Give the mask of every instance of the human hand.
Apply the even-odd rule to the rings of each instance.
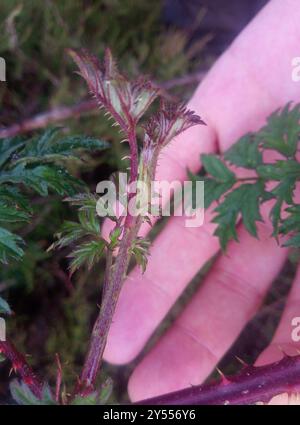
[[[201,116],[208,125],[192,127],[166,148],[160,161],[157,178],[161,180],[186,180],[186,168],[196,171],[199,167],[199,153],[224,151],[242,135],[251,130],[258,130],[272,111],[292,100],[300,101],[300,83],[292,82],[292,57],[299,56],[300,22],[300,5],[296,0],[272,0],[243,32],[218,61],[198,89],[188,106]],[[129,396],[135,401],[201,383],[213,369],[257,310],[273,280],[280,270],[286,258],[287,250],[279,247],[270,236],[271,230],[267,209],[262,212],[266,222],[259,225],[259,240],[254,239],[240,226],[238,230],[240,243],[233,242],[229,244],[227,253],[219,257],[190,303],[156,345],[137,366],[129,381]],[[144,276],[138,268],[130,274],[122,290],[108,340],[105,356],[106,361],[119,364],[131,361],[141,350],[151,335],[187,285],[200,269],[219,249],[218,240],[213,235],[214,226],[211,222],[211,210],[205,213],[205,224],[197,228],[186,228],[184,217],[172,217],[165,228],[154,241],[147,269]],[[283,355],[278,346],[288,350],[296,349],[296,345],[291,338],[291,319],[300,314],[300,272],[298,272],[279,326],[270,345],[257,360],[261,364],[276,360]]]

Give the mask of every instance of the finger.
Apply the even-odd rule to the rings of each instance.
[[[258,78],[256,67],[270,66],[264,50],[274,41],[274,37],[264,33],[267,26],[275,24],[280,9],[281,14],[286,13],[286,4],[290,6],[291,2],[282,3],[275,1],[269,4],[274,13],[264,13],[252,23],[256,34],[264,34],[253,50],[253,39],[250,28],[234,43],[233,50],[223,55],[199,89],[195,97],[199,110],[205,111],[204,120],[211,122],[211,127],[216,129],[221,146],[225,147],[245,132],[257,128],[275,107],[291,99],[292,87],[294,97],[299,96],[300,85],[296,86],[289,77],[286,59],[295,52],[296,38],[291,33],[289,25],[284,22],[276,34],[280,46],[288,33],[290,37],[288,45],[284,48],[284,61],[282,65],[279,55],[271,58],[278,64],[276,71],[280,81],[263,74],[263,78]],[[210,255],[217,251],[216,239],[205,236],[211,233],[204,225],[199,231],[201,235],[192,236],[192,232],[184,230],[181,219],[176,217],[170,223],[155,243],[151,251],[152,257],[149,262],[149,267],[144,280],[136,270],[131,276],[131,280],[125,283],[117,309],[105,356],[110,361],[119,363],[129,361],[141,349],[142,343],[151,333],[158,322],[165,314],[177,295],[181,293],[187,283],[187,279],[193,276]],[[168,272],[175,271],[168,280]],[[184,155],[190,157],[189,152],[184,150]],[[201,151],[201,139],[197,148]],[[182,226],[182,232],[175,228]],[[174,263],[169,259],[174,255]],[[148,270],[153,269],[153,276]],[[261,89],[266,86],[266,92]],[[135,317],[139,317],[138,324]],[[141,326],[145,326],[144,332]],[[247,48],[246,53],[242,50]]]
[[[271,228],[259,224],[260,241],[254,238],[248,234],[244,228],[239,228],[239,237],[240,243],[233,242],[229,246],[227,254],[220,257],[191,302],[170,329],[136,368],[129,381],[129,393],[132,401],[170,392],[193,385],[200,384],[209,374],[237,337],[245,325],[255,313],[263,299],[271,283],[276,276],[283,264],[286,256],[286,250],[278,247],[277,243],[269,237]]]
[[[150,256],[146,271],[143,275],[140,268],[136,268],[128,277],[121,292],[110,331],[104,356],[107,361],[114,363],[125,363],[131,361],[141,350],[154,330],[162,320],[186,286],[206,262],[218,251],[219,247],[217,238],[213,236],[214,225],[211,224],[209,214],[205,214],[205,219],[209,222],[205,225],[197,228],[185,228],[185,217],[172,217],[168,225],[155,240],[150,250]]]
[[[300,322],[300,266],[298,270],[288,297],[286,302],[286,306],[279,324],[271,343],[263,353],[259,357],[256,363],[258,365],[268,364],[281,359],[285,353],[292,356],[299,354],[300,346],[300,332],[299,328]],[[296,329],[298,323],[299,333]]]

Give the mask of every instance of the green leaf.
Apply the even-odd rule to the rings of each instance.
[[[202,154],[201,156],[201,160],[204,167],[207,173],[209,174],[220,182],[235,182],[236,178],[235,179],[235,174],[229,170],[225,164],[216,156],[212,154]]]
[[[224,158],[232,164],[237,166],[246,168],[251,169],[256,169],[256,167],[262,163],[262,155],[259,149],[259,143],[254,134],[249,133],[239,139],[230,149],[225,152]]]
[[[273,236],[277,236],[279,228],[279,224],[281,220],[281,212],[284,201],[285,202],[290,205],[293,204],[293,194],[295,189],[296,181],[295,177],[283,177],[281,182],[270,192],[276,199],[276,201],[270,212],[270,218],[271,218],[274,230],[273,232]]]
[[[0,298],[0,313],[1,315],[4,314],[10,315],[12,312],[8,303],[1,297]]]
[[[136,238],[131,248],[131,252],[134,256],[137,263],[142,269],[143,274],[144,273],[146,269],[148,261],[149,251],[150,242],[146,239],[139,237],[137,238]]]
[[[204,204],[205,208],[209,207],[213,201],[219,200],[221,196],[227,192],[232,187],[234,183],[233,181],[229,181],[225,183],[219,183],[216,181],[211,179],[205,178],[204,181]]]
[[[57,162],[77,158],[81,150],[101,150],[106,149],[109,145],[107,142],[91,137],[79,135],[74,135],[61,138],[58,138],[57,135],[60,129],[58,128],[49,128],[41,135],[36,137],[27,143],[24,149],[20,153],[20,157],[16,163],[20,163],[31,164],[37,162],[41,163],[44,162]]]
[[[98,405],[99,403],[99,396],[97,392],[92,392],[86,396],[82,396],[78,395],[72,400],[71,405]]]
[[[265,164],[257,166],[257,172],[259,176],[264,179],[271,180],[275,180],[279,181],[285,178],[290,177],[296,179],[300,179],[300,164],[295,160],[279,160],[274,163]]]
[[[259,211],[259,204],[267,199],[268,199],[263,185],[259,182],[254,184],[244,184],[226,195],[224,201],[214,210],[217,214],[212,221],[218,224],[215,234],[219,237],[222,248],[224,251],[230,239],[238,240],[236,229],[236,227],[239,216],[241,216],[244,225],[250,234],[257,237],[256,222],[263,221]]]
[[[113,388],[113,381],[111,378],[107,378],[103,384],[101,385],[99,397],[99,404],[104,405],[105,405],[109,402],[108,401],[112,394]]]
[[[113,229],[110,234],[110,239],[109,248],[113,250],[117,246],[119,242],[119,238],[122,232],[122,229],[119,227],[117,227]]]
[[[25,211],[28,213],[32,213],[32,209],[27,198],[23,195],[17,187],[7,185],[3,184],[0,188],[0,198],[3,203],[9,206],[14,206],[14,207]]]
[[[19,405],[53,405],[57,404],[53,398],[50,389],[48,385],[45,385],[42,391],[42,395],[40,399],[35,396],[27,385],[23,382],[18,382],[17,380],[13,380],[10,384],[10,391],[13,398]]]
[[[104,249],[106,245],[106,241],[99,237],[99,240],[92,240],[81,245],[68,256],[72,259],[70,266],[70,273],[72,274],[80,267],[84,264],[87,264],[89,270],[93,265],[99,261],[103,253]]]
[[[0,183],[6,183],[23,184],[36,191],[42,196],[48,196],[49,188],[60,195],[70,194],[69,195],[74,194],[80,188],[82,188],[83,184],[80,180],[73,177],[63,168],[52,165],[51,166],[45,165],[39,165],[33,168],[26,168],[24,164],[20,164],[12,169],[0,174]]]
[[[73,195],[75,196],[65,198],[64,201],[68,202],[72,205],[79,206],[79,210],[94,211],[92,212],[96,213],[96,207],[98,199],[98,197],[90,193],[81,193],[77,194]]]
[[[0,262],[7,264],[8,259],[20,259],[24,253],[23,249],[19,245],[23,243],[23,239],[7,230],[0,226]]]
[[[300,233],[297,233],[297,234],[293,236],[287,241],[282,245],[286,247],[290,247],[299,248],[300,246]]]
[[[218,181],[208,177],[199,176],[192,173],[188,170],[188,175],[193,184],[199,181],[204,181],[204,208],[208,208],[214,201],[219,200],[221,196],[227,192],[232,187],[236,180],[230,180],[224,183]],[[194,195],[194,191],[193,194],[193,199],[192,201],[195,206]]]
[[[285,107],[274,112],[267,120],[267,124],[260,131],[258,135],[259,139],[262,141],[264,148],[275,150],[288,157],[295,155],[299,139],[300,127],[299,121],[300,121],[300,104],[296,104],[293,108],[289,102]]]
[[[18,210],[8,207],[0,202],[0,222],[18,222],[27,221],[29,220],[29,216],[26,212]]]
[[[60,232],[56,233],[55,236],[59,240],[55,242],[48,248],[48,251],[57,247],[60,248],[70,245],[71,243],[76,241],[86,236],[88,232],[84,229],[80,223],[69,221],[65,221],[62,226]]]
[[[293,207],[287,208],[284,210],[289,213],[289,216],[284,220],[283,220],[281,225],[279,229],[279,233],[282,234],[287,234],[291,232],[298,231],[300,232],[300,205],[294,205]]]
[[[0,140],[0,168],[5,164],[12,155],[22,147],[23,147],[25,143],[24,139],[18,136],[13,138],[8,138]]]

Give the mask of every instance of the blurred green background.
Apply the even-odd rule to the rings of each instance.
[[[50,109],[62,106],[70,106],[89,98],[85,83],[75,72],[75,66],[65,52],[66,47],[85,47],[101,57],[105,47],[109,46],[118,60],[120,69],[133,78],[141,74],[148,74],[156,83],[170,86],[168,97],[175,100],[187,100],[196,84],[191,77],[191,84],[181,84],[180,78],[192,75],[203,66],[205,46],[210,36],[202,38],[193,44],[188,43],[193,33],[165,24],[162,19],[162,1],[100,0],[96,1],[80,0],[69,1],[35,0],[28,1],[12,0],[0,0],[0,56],[5,58],[7,67],[7,81],[0,84],[0,127],[6,127]],[[14,317],[8,320],[8,333],[20,350],[30,354],[29,362],[53,384],[56,375],[55,352],[60,354],[64,372],[64,384],[68,390],[79,372],[87,346],[89,330],[96,315],[104,264],[100,264],[90,272],[82,268],[69,282],[67,250],[47,253],[46,249],[53,241],[53,234],[57,231],[63,220],[75,218],[75,212],[62,202],[58,195],[42,199],[34,195],[31,199],[35,209],[34,221],[18,230],[27,242],[26,253],[23,261],[0,267],[0,295],[8,300],[15,313]],[[117,169],[125,169],[127,164],[120,160],[125,155],[126,145],[120,145],[117,133],[99,111],[92,111],[59,123],[68,134],[79,133],[98,137],[111,142],[111,149],[95,157],[87,156],[81,165],[68,164],[73,173],[84,180],[92,190],[99,181],[108,177]],[[119,369],[111,368],[107,371],[115,380],[113,400],[126,400],[126,381],[130,368]],[[0,368],[0,397],[4,398],[7,393],[8,366]]]

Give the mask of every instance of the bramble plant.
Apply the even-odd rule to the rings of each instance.
[[[106,268],[99,313],[94,325],[86,358],[76,386],[68,397],[61,392],[61,370],[59,366],[56,387],[54,391],[35,374],[22,356],[10,341],[0,342],[0,353],[9,359],[22,382],[13,381],[11,385],[12,396],[20,404],[92,404],[105,403],[109,390],[108,383],[99,389],[96,382],[99,372],[109,330],[131,257],[145,270],[147,263],[149,241],[137,235],[142,223],[149,220],[148,216],[127,214],[119,217],[110,217],[116,222],[107,240],[101,236],[100,224],[96,209],[97,197],[88,191],[81,192],[82,183],[68,173],[63,164],[72,155],[78,158],[75,151],[82,149],[96,150],[105,148],[107,143],[86,137],[58,138],[56,128],[28,141],[18,138],[5,140],[1,146],[0,159],[0,177],[1,187],[0,222],[15,223],[29,219],[32,212],[24,194],[18,187],[22,184],[46,197],[49,189],[67,197],[66,201],[78,207],[78,222],[65,222],[57,235],[57,239],[50,248],[72,247],[70,266],[71,274],[84,264],[91,268],[104,253],[106,257]],[[215,155],[202,155],[202,163],[206,172],[206,176],[189,174],[193,182],[200,180],[205,182],[205,206],[209,207],[214,201],[218,202],[215,212],[216,234],[224,251],[230,239],[237,239],[236,226],[241,218],[245,227],[253,236],[257,236],[257,222],[261,221],[260,208],[262,203],[273,200],[274,204],[270,212],[274,237],[288,236],[283,245],[299,247],[300,243],[300,207],[294,198],[294,188],[300,178],[300,166],[296,158],[300,131],[300,107],[289,105],[273,113],[261,130],[243,137],[227,151],[222,159]],[[129,183],[141,181],[149,185],[154,179],[158,158],[163,148],[182,132],[194,125],[205,125],[200,117],[182,106],[161,102],[157,112],[141,124],[141,119],[159,95],[159,90],[144,78],[132,83],[118,71],[110,51],[106,50],[104,64],[85,50],[69,50],[99,107],[105,110],[119,127],[124,140],[129,143],[130,155]],[[243,404],[269,401],[272,397],[285,391],[297,393],[300,385],[299,357],[289,358],[285,357],[281,362],[260,368],[248,367],[239,376],[232,379],[223,378],[221,382],[210,386],[195,387],[151,400],[151,403],[186,404]],[[13,230],[3,227],[0,249],[1,262],[19,258],[23,255],[22,240]],[[280,158],[271,163],[264,163],[264,150],[273,150]],[[0,312],[10,314],[10,308],[4,300],[0,299]],[[248,170],[249,174],[240,178],[231,166]],[[138,204],[139,198],[130,192],[127,197]]]

